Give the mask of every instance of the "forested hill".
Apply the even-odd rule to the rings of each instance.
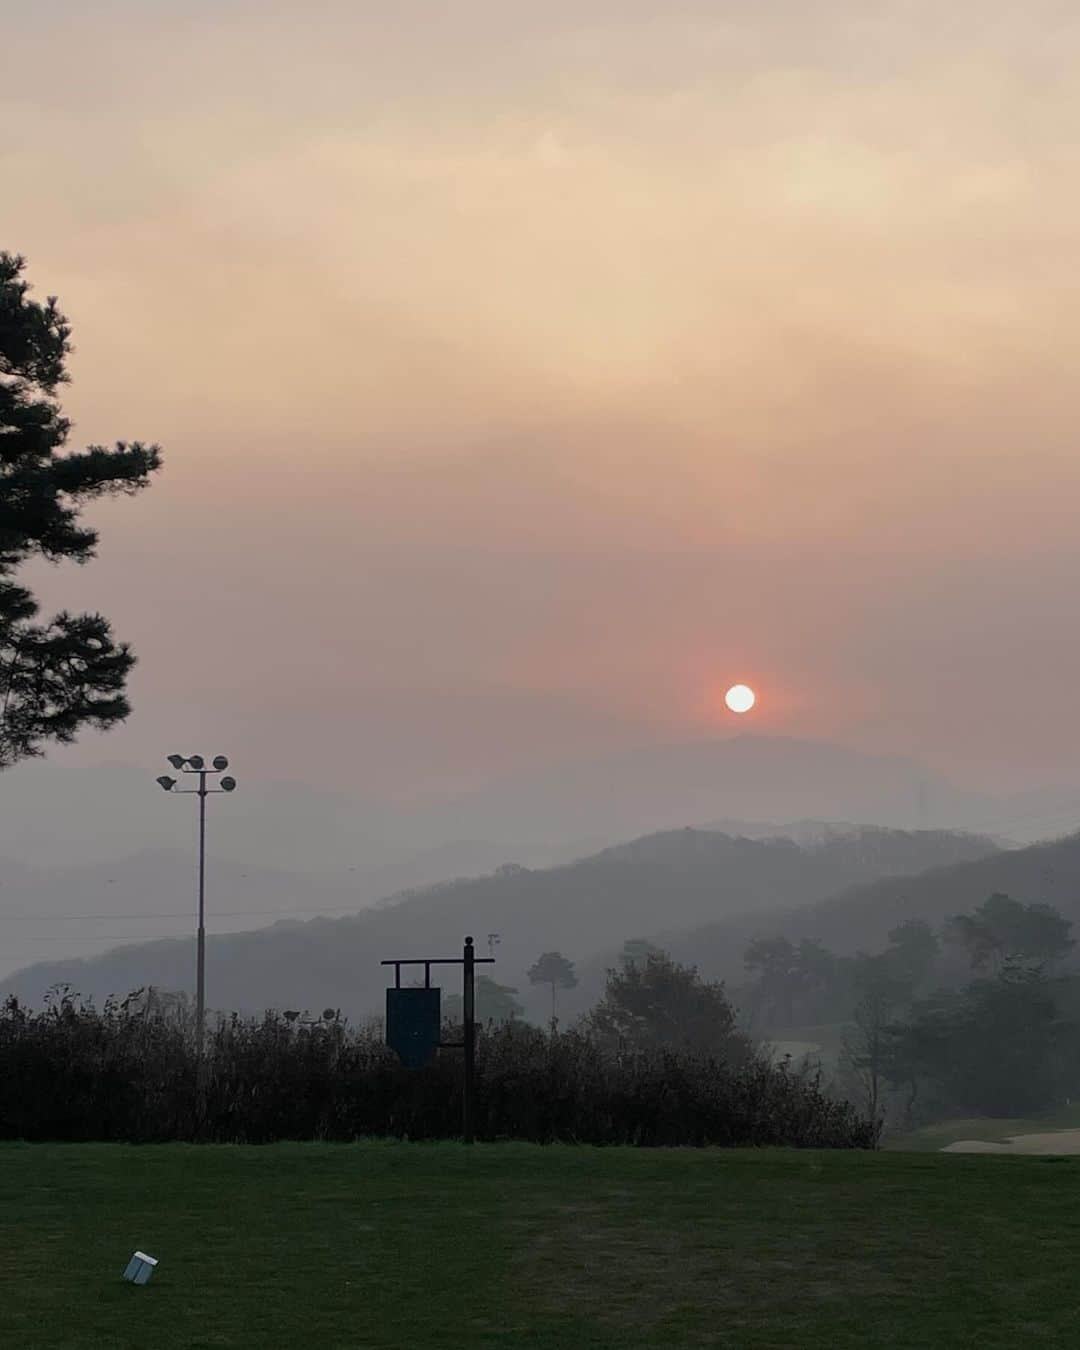
[[[751,840],[713,831],[686,829],[649,836],[567,865],[538,871],[508,865],[485,877],[451,882],[394,897],[379,906],[343,919],[280,922],[268,928],[227,936],[209,936],[207,972],[209,1005],[223,1009],[340,1007],[355,1016],[380,1009],[384,957],[454,955],[465,933],[472,933],[482,954],[489,934],[499,934],[494,977],[527,993],[526,970],[542,951],[558,949],[576,961],[636,937],[667,930],[696,928],[750,911],[764,920],[772,911],[807,904],[861,883],[996,853],[995,845],[985,838],[944,832],[904,832],[864,828],[801,846],[787,839]],[[95,959],[34,965],[4,980],[0,990],[36,1003],[48,987],[62,982],[97,1000],[151,983],[168,989],[191,989],[194,956],[191,941],[171,940],[120,947]],[[227,909],[227,897],[214,896],[210,908]]]
[[[909,831],[872,827],[830,827],[823,824],[799,843],[789,835],[751,839],[733,832],[705,829],[684,829],[656,833],[604,850],[585,862],[629,861],[686,869],[719,867],[750,874],[766,853],[779,873],[791,864],[803,874],[812,873],[816,882],[830,892],[852,884],[852,872],[864,872],[867,878],[913,874],[930,868],[982,858],[1000,851],[991,839],[973,834],[945,831]],[[740,869],[743,860],[750,865]]]
[[[982,858],[932,869],[915,876],[896,876],[849,888],[840,894],[811,905],[745,913],[691,930],[668,924],[651,936],[679,959],[691,959],[711,976],[731,980],[742,978],[742,955],[753,936],[783,935],[795,941],[805,938],[816,940],[838,954],[880,950],[885,945],[889,930],[905,919],[923,919],[936,928],[949,916],[972,910],[995,892],[1003,892],[1024,903],[1048,902],[1080,927],[1080,832],[1054,841],[996,853]]]

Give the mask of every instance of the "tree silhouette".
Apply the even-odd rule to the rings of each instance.
[[[994,893],[970,915],[957,915],[947,921],[944,931],[947,938],[960,943],[965,948],[972,969],[979,972],[990,966],[1000,970],[1007,966],[1044,966],[1062,958],[1075,944],[1069,935],[1072,924],[1050,905],[1039,903],[1025,905],[1002,893]]]
[[[650,955],[664,955],[663,950],[646,939],[636,938],[625,940],[620,955],[620,961],[624,966],[637,965],[644,965]]]
[[[931,972],[940,950],[940,941],[927,922],[917,919],[909,919],[902,922],[888,932],[889,945],[885,955],[897,977],[914,989],[925,983]]]
[[[803,974],[798,950],[790,940],[783,936],[756,938],[749,944],[744,956],[744,965],[747,971],[758,976],[757,1004],[768,1006],[773,1021],[789,1026],[793,1024],[795,1002],[803,987]]]
[[[511,1021],[522,1015],[523,1008],[516,998],[517,989],[499,984],[488,977],[477,975],[475,979],[475,1018],[480,1023]],[[447,996],[443,1001],[443,1019],[458,1024],[463,1020],[463,996],[455,993]]]
[[[862,1094],[867,1119],[875,1125],[880,1123],[882,1090],[889,1071],[893,1067],[894,1037],[891,1027],[896,1008],[889,989],[880,986],[868,988],[854,1010],[852,1026],[844,1033],[839,1064],[854,1076]]]
[[[526,972],[531,984],[550,984],[552,995],[552,1026],[556,1024],[556,992],[558,988],[569,989],[575,987],[578,983],[574,968],[574,964],[559,952],[548,952],[541,955],[537,962]]]
[[[99,614],[59,614],[45,623],[37,622],[38,606],[32,594],[12,579],[18,567],[34,557],[83,563],[94,555],[98,533],[79,521],[83,504],[101,496],[133,493],[143,487],[161,462],[157,447],[119,442],[113,449],[93,445],[81,452],[62,453],[71,425],[60,410],[56,391],[68,378],[64,361],[70,350],[70,326],[52,296],[43,304],[30,299],[23,257],[0,251],[0,769],[41,753],[48,742],[69,743],[86,724],[106,729],[129,715],[125,686],[134,658],[126,644],[115,642],[109,623]]]
[[[817,940],[802,938],[797,946],[784,936],[755,938],[744,954],[744,969],[758,977],[753,992],[754,1012],[773,1025],[793,1026],[800,1020],[814,1017],[846,996],[850,979],[850,962],[831,953]]]
[[[750,1057],[750,1042],[736,1029],[735,1012],[728,1001],[722,984],[703,982],[695,968],[680,965],[665,954],[652,954],[642,963],[609,970],[605,995],[585,1020],[587,1027],[603,1041],[619,1043],[638,1050],[657,1048],[695,1052],[742,1063]]]

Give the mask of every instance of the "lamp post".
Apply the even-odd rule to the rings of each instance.
[[[205,1013],[205,839],[206,797],[214,793],[231,793],[237,786],[235,779],[230,776],[220,777],[217,787],[209,787],[206,782],[210,776],[222,775],[228,767],[228,759],[223,755],[215,756],[211,768],[206,767],[203,757],[198,755],[184,756],[173,754],[167,760],[177,772],[198,777],[198,786],[187,789],[177,787],[178,780],[168,775],[159,776],[156,781],[165,791],[180,794],[193,794],[199,796],[198,913],[197,946],[196,1046],[197,1056],[201,1060],[203,1048]]]

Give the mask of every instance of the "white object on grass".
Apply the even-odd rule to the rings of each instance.
[[[140,1251],[136,1251],[132,1257],[124,1273],[124,1279],[142,1286],[148,1282],[158,1263],[156,1259]]]

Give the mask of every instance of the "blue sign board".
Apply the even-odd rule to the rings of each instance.
[[[438,1047],[441,1033],[440,989],[431,987],[389,988],[386,992],[386,1042],[396,1052],[406,1067],[421,1067],[433,1058]]]

